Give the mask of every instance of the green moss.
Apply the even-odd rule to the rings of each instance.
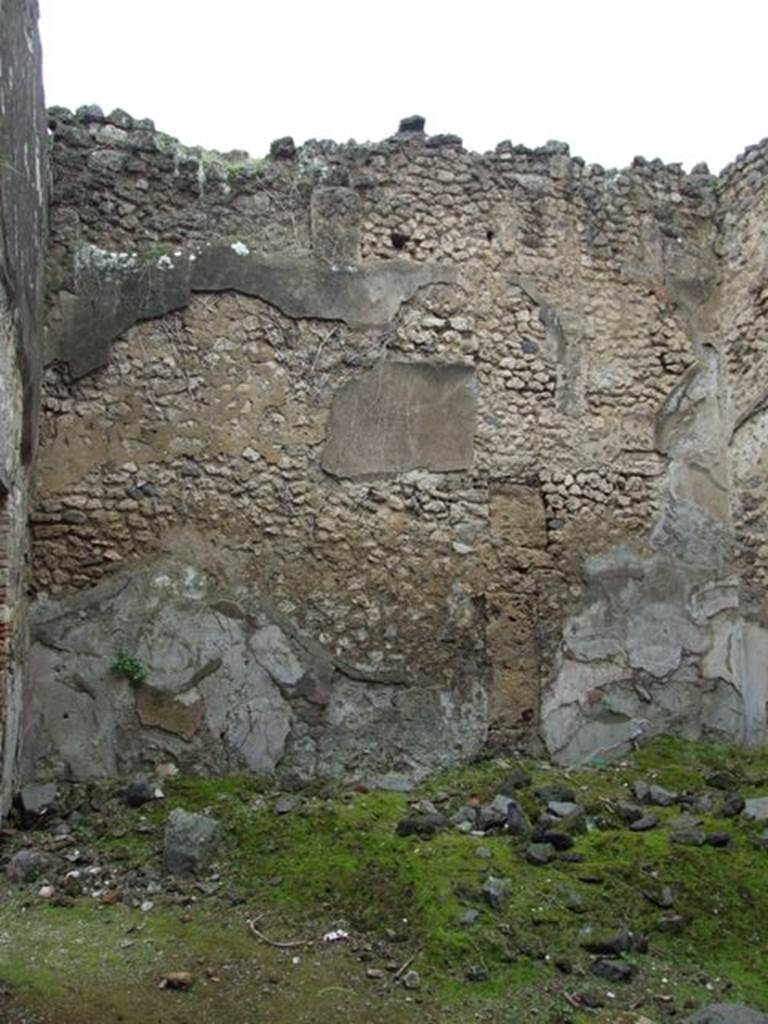
[[[206,910],[175,911],[162,905],[145,918],[126,908],[55,910],[35,906],[13,925],[7,923],[8,907],[0,911],[0,932],[13,932],[13,956],[6,977],[39,997],[63,999],[62,991],[112,973],[117,991],[131,989],[126,964],[145,980],[165,970],[227,958],[238,965],[244,992],[254,979],[242,964],[256,953],[266,962],[286,955],[256,944],[243,930],[247,914],[263,913],[271,935],[315,935],[343,920],[399,963],[413,956],[438,1016],[434,1019],[470,1021],[476,1011],[509,1014],[493,1020],[527,1019],[534,1008],[539,1020],[552,1023],[575,1017],[563,993],[573,996],[607,986],[589,974],[590,958],[582,948],[582,928],[611,933],[621,928],[650,936],[650,952],[632,955],[639,971],[637,982],[619,989],[616,1006],[644,1000],[651,1018],[659,1007],[681,1009],[718,996],[768,1009],[768,983],[762,968],[768,949],[768,859],[752,842],[757,826],[708,816],[705,830],[728,829],[734,837],[731,849],[691,848],[670,843],[670,829],[632,833],[610,814],[616,800],[628,797],[632,779],[653,777],[663,785],[701,790],[703,773],[713,766],[732,770],[746,785],[758,786],[768,764],[768,753],[660,739],[638,751],[633,764],[565,772],[536,764],[526,764],[534,783],[566,781],[576,792],[579,801],[606,820],[577,839],[583,863],[554,862],[544,868],[529,866],[522,848],[506,835],[480,839],[445,830],[430,840],[395,835],[396,824],[416,796],[439,796],[449,813],[472,795],[487,801],[518,763],[496,758],[427,780],[418,794],[348,793],[315,787],[289,814],[274,814],[275,794],[264,779],[182,777],[167,785],[167,798],[137,812],[125,810],[112,823],[111,834],[94,840],[105,859],[114,858],[117,849],[131,865],[155,865],[164,820],[172,806],[213,813],[223,824],[223,843],[216,867],[225,879],[222,892],[241,900],[233,907],[224,896],[206,901]],[[663,885],[672,886],[676,911],[686,922],[681,935],[658,930],[662,912],[642,894]],[[330,990],[355,988],[364,968],[350,958],[326,965],[323,984]],[[510,893],[499,912],[482,902],[481,886],[489,874],[510,879]],[[53,949],[75,949],[80,983],[65,966],[55,966]],[[466,908],[476,908],[480,916],[469,929],[458,923]],[[488,980],[470,983],[465,979],[468,968],[483,968]],[[524,805],[534,813],[533,788],[519,791]],[[680,814],[680,808],[655,809],[665,823]],[[140,926],[134,941],[120,952],[131,927]],[[565,976],[554,967],[558,960],[574,970]],[[146,822],[147,833],[134,831],[137,819]]]
[[[178,139],[158,130],[155,134],[156,141],[161,151],[166,151],[174,149],[180,145]]]
[[[655,770],[672,785],[677,778],[687,785],[700,785],[703,772],[714,769],[728,769],[751,784],[764,784],[768,779],[768,747],[742,747],[730,744],[712,744],[665,736],[656,739],[640,748],[632,761],[639,770]]]

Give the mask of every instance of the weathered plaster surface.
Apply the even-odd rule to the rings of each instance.
[[[423,363],[385,362],[379,364],[362,377],[343,386],[334,397],[326,432],[327,438],[322,457],[322,469],[337,477],[374,477],[423,468],[432,472],[471,470],[476,416],[476,385],[474,369],[460,365],[433,366]]]
[[[175,250],[150,255],[84,249],[78,255],[76,293],[61,292],[47,336],[48,359],[65,361],[75,379],[107,363],[112,342],[136,322],[186,307],[193,293],[232,291],[264,299],[290,317],[338,320],[360,327],[384,326],[392,320],[402,303],[424,285],[455,280],[455,271],[435,266],[413,266],[402,261],[362,266],[329,266],[321,261],[274,258],[267,260],[251,253],[243,243],[237,242],[188,251]]]
[[[492,154],[467,154],[454,138],[401,134],[376,145],[313,143],[265,162],[235,164],[170,143],[124,113],[52,111],[57,188],[50,259],[49,354],[35,534],[35,583],[43,625],[51,608],[66,650],[39,638],[37,680],[103,678],[121,627],[121,598],[104,602],[97,638],[77,639],[80,600],[95,617],[106,585],[141,586],[171,558],[239,602],[270,610],[258,642],[212,612],[209,600],[160,614],[129,639],[151,666],[146,689],[99,708],[113,732],[86,766],[62,746],[62,731],[43,706],[47,763],[68,762],[71,772],[103,772],[162,756],[301,773],[382,773],[388,761],[413,774],[475,751],[486,736],[495,744],[539,743],[567,763],[612,754],[661,729],[762,741],[766,735],[766,442],[764,236],[768,149],[751,150],[720,177],[639,160],[621,173],[585,164],[556,142],[534,151],[502,142]],[[190,635],[197,652],[179,675],[177,649]],[[258,644],[279,645],[287,638],[281,670]],[[80,700],[84,717],[94,709],[68,682],[64,703]],[[192,683],[199,658],[218,667]],[[293,665],[302,682],[279,679]]]
[[[47,174],[47,151],[36,3],[31,0],[0,0],[0,817],[6,812],[16,778],[18,726],[21,709],[26,639],[25,614],[27,577],[27,525],[30,470],[35,448],[39,402],[42,280]]]
[[[346,665],[317,643],[304,644],[289,621],[250,591],[226,592],[215,579],[190,566],[167,563],[148,570],[118,576],[79,596],[38,603],[33,616],[31,667],[38,684],[25,712],[25,749],[30,771],[35,762],[64,777],[99,778],[144,768],[154,762],[171,759],[188,769],[275,771],[300,779],[321,775],[345,776],[376,784],[392,774],[408,781],[478,752],[485,733],[487,714],[485,689],[477,679],[457,694],[435,682],[419,687],[351,678]],[[147,681],[136,687],[111,669],[117,649],[130,650],[148,669]]]

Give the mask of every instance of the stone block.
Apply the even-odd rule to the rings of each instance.
[[[214,818],[201,814],[191,813],[177,807],[169,814],[164,837],[163,861],[165,870],[178,877],[197,876],[206,865],[212,853],[220,824]]]
[[[385,362],[340,389],[333,402],[322,460],[323,469],[331,475],[350,478],[389,475],[420,469],[441,472],[468,470],[472,467],[476,411],[476,380],[473,368],[460,365],[434,365],[415,363]]]

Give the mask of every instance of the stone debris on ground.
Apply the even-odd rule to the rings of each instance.
[[[724,856],[718,851],[761,847],[760,819],[743,812],[730,817],[721,813],[732,792],[723,788],[732,779],[724,777],[675,794],[671,804],[664,794],[673,792],[641,779],[642,785],[623,782],[597,800],[582,796],[564,782],[536,788],[511,785],[509,779],[485,802],[455,789],[412,800],[407,813],[393,829],[399,843],[426,848],[440,835],[451,833],[487,866],[483,880],[463,895],[464,906],[453,921],[461,933],[480,934],[490,919],[502,924],[514,904],[517,879],[494,871],[500,843],[533,871],[555,868],[560,872],[583,859],[579,846],[598,833],[631,832],[648,817],[642,806],[655,805],[654,825],[670,849],[689,847],[691,856]],[[17,830],[10,829],[12,842],[4,863],[7,881],[18,890],[29,885],[38,901],[68,912],[85,898],[104,908],[125,905],[147,917],[175,906],[182,909],[225,897],[228,887],[213,859],[222,827],[212,813],[191,812],[174,805],[166,814],[159,803],[151,826],[142,812],[158,802],[154,783],[138,777],[122,787],[94,792],[84,801],[80,787],[71,787],[45,803],[46,813],[30,819],[17,801]],[[582,925],[577,945],[589,959],[579,966],[578,955],[546,954],[559,976],[590,976],[623,991],[645,976],[651,938],[690,935],[691,916],[676,911],[676,886],[672,878],[652,878],[635,893],[639,905],[659,909],[647,935],[618,927],[614,932],[590,923],[595,909],[587,889],[598,891],[606,876],[589,871],[570,876],[585,889],[564,891],[556,903]],[[377,943],[369,944],[344,922],[316,932],[315,944],[348,948],[369,984],[396,984],[415,995],[423,986],[423,973],[406,957],[391,956],[398,942],[409,942],[407,929],[386,928],[388,948]],[[301,800],[293,793],[248,798],[244,805],[254,815],[278,814],[272,828],[276,836],[291,822]],[[150,830],[160,842],[154,863],[139,870],[120,861],[119,839]],[[461,969],[462,980],[477,986],[494,978],[494,971],[481,962],[469,961]],[[192,973],[168,970],[159,980],[162,987],[181,991],[192,988]],[[541,927],[558,919],[544,905],[528,909],[532,924]],[[96,849],[99,837],[114,835],[111,857]],[[764,795],[747,791],[744,803],[760,809]],[[586,1007],[589,996],[582,991],[575,1000]],[[722,818],[733,822],[733,830],[722,829]],[[157,813],[165,820],[164,832],[157,823]],[[237,907],[240,897],[231,896],[231,906]],[[297,942],[273,943],[290,948]],[[264,941],[273,942],[269,927]]]
[[[128,806],[135,807],[139,807],[156,799],[160,799],[164,796],[161,788],[145,779],[137,779],[131,781],[126,788],[125,795],[125,801]]]
[[[181,877],[198,875],[211,857],[220,824],[213,818],[207,815],[191,813],[176,807],[168,816],[164,838],[163,865],[168,872]]]
[[[55,803],[58,789],[55,782],[30,784],[24,786],[19,793],[18,801],[25,825],[30,825],[45,814]]]
[[[23,884],[33,881],[43,874],[51,864],[51,858],[38,850],[30,849],[22,849],[15,852],[6,865],[6,875],[9,881],[14,884]]]

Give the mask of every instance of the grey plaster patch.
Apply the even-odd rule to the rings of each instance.
[[[656,549],[691,565],[708,566],[718,569],[727,566],[733,543],[732,531],[729,525],[711,516],[706,510],[691,502],[681,500],[670,503],[663,511],[652,532],[651,542]]]
[[[686,620],[678,604],[673,601],[661,602],[646,600],[628,616],[626,635],[626,649],[627,661],[632,668],[640,669],[657,678],[665,677],[680,665],[684,649],[700,653],[707,648],[708,642],[690,621]]]
[[[661,732],[675,732],[694,737],[715,737],[743,740],[755,737],[756,695],[765,691],[764,677],[752,667],[761,638],[746,635],[738,620],[732,619],[738,603],[732,577],[713,578],[707,570],[661,554],[642,555],[627,548],[614,548],[589,558],[585,565],[585,590],[581,604],[566,620],[563,629],[563,651],[542,701],[542,734],[551,756],[564,763],[588,761],[594,757],[621,754],[642,738]]]
[[[746,621],[739,606],[738,579],[728,572],[733,534],[727,498],[726,437],[719,396],[722,370],[715,348],[704,344],[699,362],[688,370],[660,407],[656,427],[656,445],[670,460],[657,518],[648,537],[650,551],[614,547],[588,558],[584,568],[585,587],[579,606],[572,610],[563,627],[563,652],[542,702],[542,733],[549,752],[566,764],[624,752],[632,743],[659,732],[765,743],[767,676],[764,668],[767,646],[765,629]]]
[[[304,675],[304,667],[294,653],[285,635],[278,626],[271,624],[260,629],[253,635],[251,646],[255,658],[270,674],[279,683],[292,688]]]
[[[155,317],[183,308],[189,301],[191,293],[191,261],[179,259],[170,266],[159,265],[156,257],[139,261],[135,254],[109,253],[96,250],[87,258],[83,258],[76,274],[78,293],[61,292],[53,298],[46,331],[46,361],[61,360],[68,364],[72,377],[77,379],[108,362],[111,343],[139,320]]]
[[[719,581],[708,581],[692,589],[688,601],[688,607],[691,618],[697,625],[704,625],[712,618],[725,611],[736,610],[739,604],[738,589],[738,577],[732,577]]]
[[[126,573],[72,596],[38,602],[33,608],[30,683],[26,704],[23,755],[25,776],[54,770],[66,778],[85,779],[123,775],[169,759],[188,770],[216,772],[247,769],[262,774],[279,772],[291,777],[350,776],[373,782],[393,773],[414,779],[477,754],[486,736],[489,676],[482,665],[468,665],[465,685],[410,685],[342,675],[330,653],[316,642],[300,637],[296,627],[273,609],[269,602],[236,584],[225,587],[195,567],[165,563]],[[146,668],[146,681],[137,687],[110,670],[118,648],[139,659]]]
[[[260,774],[272,773],[283,757],[286,742],[291,726],[291,715],[284,703],[275,693],[271,692],[237,704],[230,712],[225,730],[222,737],[228,745],[239,753],[248,769]]]
[[[399,473],[414,469],[444,472],[468,469],[472,467],[476,412],[477,388],[474,369],[461,365],[434,365],[419,363],[383,362],[340,389],[333,401],[322,460],[323,469],[331,475],[342,477],[360,477]]]
[[[583,764],[602,758],[614,758],[627,752],[637,743],[658,734],[673,734],[692,739],[725,740],[743,737],[745,710],[741,696],[724,680],[702,680],[681,675],[667,680],[638,685],[633,678],[617,679],[612,683],[596,688],[590,686],[593,666],[582,665],[582,687],[580,697],[567,704],[550,703],[550,710],[544,715],[543,730],[550,754],[556,762],[564,764]]]
[[[290,317],[341,320],[354,327],[384,326],[393,320],[401,304],[411,298],[418,289],[429,284],[455,282],[457,272],[452,268],[396,260],[337,266],[320,259],[296,259],[266,258],[252,253],[244,243],[210,245],[198,250],[178,250],[161,253],[111,252],[95,249],[80,250],[76,273],[76,294],[64,292],[55,297],[48,326],[47,359],[67,361],[73,378],[81,377],[107,362],[111,343],[134,323],[185,307],[194,292],[235,291],[267,301]]]
[[[624,640],[623,633],[623,622],[611,618],[606,602],[594,601],[572,616],[566,623],[563,630],[564,646],[573,657],[587,661],[593,661],[618,655],[623,649]]]
[[[486,735],[488,718],[488,693],[479,675],[469,679],[461,693],[436,686],[406,688],[384,684],[362,688],[352,681],[340,680],[334,687],[328,714],[328,728],[318,748],[318,762],[330,775],[341,775],[356,763],[365,768],[361,774],[372,785],[382,785],[393,773],[417,781],[432,771],[466,761],[479,749]]]

